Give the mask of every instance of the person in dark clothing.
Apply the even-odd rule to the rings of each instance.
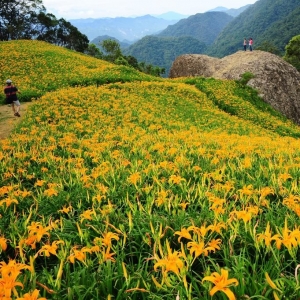
[[[17,96],[17,93],[21,93],[18,90],[18,88],[12,84],[12,80],[8,79],[7,81],[6,79],[6,85],[4,88],[4,92],[6,96],[6,102],[7,104],[11,104],[13,112],[15,116],[20,117],[19,110],[20,112],[20,103]]]

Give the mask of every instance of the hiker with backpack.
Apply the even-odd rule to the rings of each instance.
[[[14,115],[15,116],[20,117],[19,110],[20,112],[20,103],[17,96],[17,93],[21,93],[18,90],[18,88],[12,84],[12,80],[8,79],[6,81],[6,85],[4,88],[4,92],[6,96],[6,104],[11,104]]]

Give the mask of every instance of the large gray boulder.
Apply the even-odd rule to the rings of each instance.
[[[212,77],[218,79],[226,79],[235,80],[240,79],[243,73],[250,72],[256,76],[248,82],[248,85],[258,90],[261,97],[275,109],[279,111],[284,115],[298,124],[300,124],[300,73],[291,65],[279,57],[270,53],[262,51],[239,51],[234,54],[225,57],[221,59],[211,57],[204,55],[192,54],[182,55],[176,58],[172,65],[169,75],[170,78],[197,76],[208,77]]]

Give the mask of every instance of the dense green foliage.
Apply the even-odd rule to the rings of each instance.
[[[105,40],[114,40],[119,43],[120,47],[122,50],[130,46],[134,42],[125,42],[121,41],[114,37],[106,35],[102,35],[104,36],[99,36],[90,41],[90,43],[95,44],[101,51],[101,43]]]
[[[276,22],[275,22],[270,26],[257,38],[257,42],[260,46],[264,41],[268,41],[277,47],[281,55],[283,55],[285,51],[285,47],[292,37],[298,35],[300,32],[300,2],[297,7],[283,18]]]
[[[299,1],[289,0],[261,0],[252,5],[232,21],[217,38],[207,53],[208,54],[213,56],[222,57],[242,49],[243,38],[249,39],[251,36],[254,40],[254,49],[262,44],[267,42],[275,45],[282,53],[287,42],[300,30],[300,10]]]
[[[170,69],[173,61],[175,60],[177,56],[184,54],[200,54],[205,52],[206,46],[205,44],[194,38],[190,37],[167,37],[147,36],[145,37],[129,47],[129,48],[124,50],[124,53],[136,57],[140,61],[144,61],[147,63],[162,67],[166,69],[166,75],[168,75]]]
[[[286,47],[286,51],[285,54],[284,59],[291,64],[299,71],[300,71],[300,35],[297,35],[291,39]]]
[[[53,14],[47,13],[43,5],[42,0],[0,0],[0,40],[5,41],[23,39],[35,39],[45,41],[57,45],[81,52],[84,52],[88,45],[89,39],[69,22],[62,18],[58,20]]]
[[[86,54],[93,56],[93,57],[102,59],[115,64],[120,65],[130,66],[141,72],[154,76],[159,77],[163,74],[165,74],[165,69],[157,66],[153,66],[152,64],[148,64],[144,62],[139,62],[134,56],[130,55],[125,56],[122,52],[120,45],[116,39],[109,39],[105,40],[102,40],[98,46],[98,47],[94,44],[90,44],[86,52]]]
[[[189,36],[199,40],[207,45],[211,45],[220,33],[225,27],[229,22],[233,20],[233,17],[223,12],[208,12],[206,13],[200,13],[190,16],[189,18],[180,20],[179,22],[173,25],[170,25],[157,36],[164,37],[178,37]]]

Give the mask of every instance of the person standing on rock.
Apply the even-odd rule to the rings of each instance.
[[[20,93],[17,88],[17,87],[12,84],[12,80],[8,79],[6,81],[6,85],[4,88],[4,92],[6,96],[6,104],[11,104],[14,115],[15,116],[20,117],[19,110],[20,112],[20,103],[17,97],[17,93]]]
[[[244,51],[248,50],[247,49],[247,40],[248,39],[244,38],[243,47],[244,45]]]
[[[253,49],[253,40],[251,37],[249,40],[249,48],[251,52]]]

